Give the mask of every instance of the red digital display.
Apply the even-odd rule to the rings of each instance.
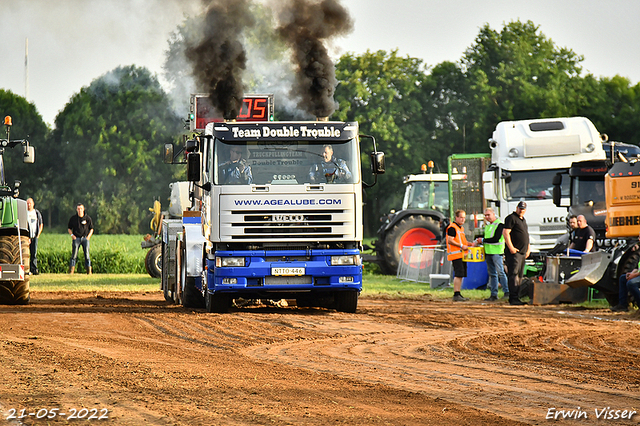
[[[272,120],[273,108],[273,95],[249,95],[244,97],[241,109],[235,121],[251,121],[262,122]],[[191,130],[203,130],[209,122],[220,122],[224,121],[222,115],[214,109],[208,96],[206,95],[192,95],[191,106],[194,117],[191,121]]]

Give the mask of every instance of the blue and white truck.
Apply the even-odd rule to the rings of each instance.
[[[186,143],[184,148],[192,203],[190,210],[184,212],[181,227],[175,239],[175,283],[163,272],[163,289],[167,298],[188,306],[205,306],[208,312],[226,312],[237,299],[295,300],[298,306],[319,306],[354,313],[362,286],[362,265],[361,256],[363,232],[363,187],[372,186],[364,182],[360,142],[368,141],[373,149],[369,157],[374,185],[378,174],[384,173],[384,154],[377,151],[373,137],[359,135],[358,123],[311,121],[307,122],[213,122],[206,125],[205,131]],[[171,224],[167,223],[166,254],[171,252]],[[172,146],[168,145],[165,150],[166,159],[174,158]]]

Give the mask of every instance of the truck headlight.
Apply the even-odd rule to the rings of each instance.
[[[216,257],[216,267],[244,267],[245,265],[245,258],[243,257]]]
[[[358,255],[342,255],[338,256],[331,256],[331,265],[333,266],[350,265],[360,265],[360,256]]]

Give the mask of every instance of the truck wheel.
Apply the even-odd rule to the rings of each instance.
[[[441,237],[440,229],[437,222],[426,216],[422,215],[412,215],[404,218],[394,225],[392,229],[387,233],[384,239],[381,267],[384,273],[391,274],[396,274],[400,260],[403,247],[408,246],[422,245],[427,246],[434,246],[438,244]]]
[[[229,295],[217,293],[212,294],[207,292],[205,298],[205,307],[208,313],[227,313],[232,303],[232,299]]]
[[[24,281],[0,281],[0,304],[17,305],[24,305],[30,303],[29,281],[30,259],[29,238],[25,236],[18,237],[17,235],[10,236],[0,236],[0,264],[20,264],[20,250],[18,242],[18,238],[20,238],[23,264],[25,269],[25,277]]]
[[[336,305],[337,305],[336,310],[340,312],[355,313],[357,308],[358,298],[358,291],[343,291],[335,293]]]
[[[162,248],[161,244],[157,244],[148,250],[145,259],[145,267],[148,274],[153,278],[160,278],[162,273]]]
[[[185,285],[182,298],[183,300],[183,306],[186,308],[205,308],[205,300],[201,292],[196,288],[195,283],[195,278],[191,277],[186,277],[185,281]]]

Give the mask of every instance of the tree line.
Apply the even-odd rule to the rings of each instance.
[[[559,47],[532,22],[514,21],[497,30],[484,26],[460,60],[429,66],[419,59],[384,51],[344,54],[336,62],[337,87],[335,93],[337,108],[331,119],[360,122],[361,132],[375,136],[379,147],[386,154],[387,172],[366,195],[365,233],[372,236],[379,224],[378,218],[392,209],[400,207],[403,189],[402,176],[420,171],[420,164],[433,160],[442,172],[446,170],[446,158],[453,153],[489,152],[488,141],[498,121],[567,116],[586,116],[611,140],[640,144],[640,85],[620,76],[598,78],[590,74],[583,75],[581,64],[584,58],[567,48]],[[157,198],[166,208],[170,182],[184,178],[184,167],[166,165],[161,161],[164,143],[180,141],[187,112],[175,113],[171,96],[163,90],[156,77],[147,69],[132,65],[117,68],[96,79],[73,96],[56,118],[54,129],[48,129],[34,106],[18,95],[0,89],[0,114],[13,116],[12,139],[27,137],[36,148],[36,165],[22,164],[19,152],[5,151],[6,181],[11,184],[15,178],[22,181],[21,197],[33,197],[47,225],[63,229],[77,202],[85,203],[99,233],[149,233],[150,207]],[[254,74],[247,84],[246,93],[261,89]],[[169,73],[184,72],[168,59],[165,68]],[[289,112],[276,110],[276,118],[299,118]],[[175,56],[177,43],[174,39],[167,54]]]

